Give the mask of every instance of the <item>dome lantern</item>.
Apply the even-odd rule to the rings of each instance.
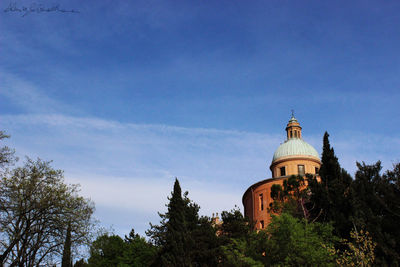
[[[294,116],[294,113],[292,109],[292,116],[288,123],[286,128],[287,136],[287,140],[291,139],[292,138],[301,138],[301,132],[302,128],[297,120]]]

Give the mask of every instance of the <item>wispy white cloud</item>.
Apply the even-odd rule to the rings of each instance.
[[[94,118],[81,118],[57,114],[51,115],[11,115],[1,116],[2,125],[12,136],[11,145],[26,154],[54,160],[54,166],[65,170],[66,178],[72,182],[81,184],[83,193],[95,201],[100,210],[111,209],[132,213],[132,224],[142,223],[134,214],[141,214],[141,218],[154,218],[158,211],[163,210],[172,186],[174,177],[178,177],[184,190],[188,190],[192,199],[202,207],[201,214],[209,214],[232,208],[236,205],[241,206],[241,195],[247,187],[258,180],[269,177],[268,164],[274,149],[280,138],[275,136],[235,131],[227,131],[214,129],[188,128],[163,125],[127,124]],[[113,216],[116,230],[120,220]],[[107,214],[103,214],[102,221],[109,221]]]
[[[21,108],[27,112],[58,112],[62,110],[64,111],[70,109],[68,105],[59,102],[53,99],[46,94],[39,90],[36,85],[13,74],[0,69],[0,82],[1,86],[0,95],[7,99],[8,101]]]
[[[188,190],[192,199],[202,207],[201,213],[209,215],[214,212],[220,212],[241,204],[241,196],[248,186],[257,181],[270,177],[269,164],[274,151],[283,140],[284,136],[225,130],[177,127],[173,126],[124,123],[96,118],[75,117],[58,114],[46,115],[12,115],[0,116],[2,127],[12,135],[10,142],[17,150],[26,154],[54,160],[54,166],[65,170],[67,181],[82,184],[82,193],[96,202],[98,209],[97,214],[102,222],[114,225],[117,231],[126,231],[130,224],[143,234],[148,221],[157,222],[157,211],[162,211],[172,188],[174,177],[178,177],[184,190]],[[371,163],[379,159],[383,161],[385,168],[389,168],[399,151],[400,140],[378,136],[374,136],[354,133],[335,136],[331,141],[343,167],[354,173],[356,160]],[[320,151],[321,143],[321,136],[307,136],[307,140]]]
[[[67,182],[81,185],[81,193],[95,201],[96,204],[111,209],[122,209],[128,213],[135,213],[146,214],[150,216],[156,215],[156,211],[164,212],[166,209],[164,205],[171,193],[174,181],[173,177],[150,178],[142,177],[128,177],[96,176],[90,175],[80,176],[71,175],[67,178]],[[238,199],[243,192],[239,188],[235,190],[226,190],[225,185],[217,181],[201,182],[187,177],[179,180],[183,191],[189,191],[189,197],[201,206],[201,213],[204,215],[210,215],[214,212],[233,208]]]

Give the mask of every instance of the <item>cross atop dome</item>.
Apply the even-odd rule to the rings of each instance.
[[[291,118],[289,121],[289,123],[292,122],[297,122],[297,120],[294,115],[294,111],[292,108],[291,113],[292,113]]]

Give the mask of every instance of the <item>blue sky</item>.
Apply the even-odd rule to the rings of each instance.
[[[82,193],[96,202],[96,216],[105,227],[113,227],[117,233],[125,234],[133,227],[142,234],[148,227],[148,222],[158,222],[157,211],[163,211],[175,177],[179,178],[182,186],[201,207],[202,214],[209,215],[241,205],[241,196],[248,186],[259,180],[270,177],[269,166],[274,151],[285,138],[284,130],[292,108],[303,127],[303,138],[321,152],[323,131],[329,131],[333,145],[343,167],[354,174],[356,160],[371,163],[381,159],[385,170],[400,159],[400,113],[398,105],[400,98],[400,1],[260,1],[166,1],[30,1],[0,2],[0,127],[13,137],[6,143],[16,148],[19,156],[27,155],[53,161],[53,166],[64,170],[67,182],[81,183]],[[5,10],[11,5],[20,9],[34,5],[50,8],[58,3],[60,9],[75,10],[80,13],[58,12],[33,12],[23,16],[22,12]]]

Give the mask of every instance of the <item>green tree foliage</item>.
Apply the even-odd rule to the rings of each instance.
[[[310,198],[310,203],[311,207],[309,207],[310,215],[310,219],[321,222],[333,222],[336,233],[342,237],[348,237],[351,229],[352,229],[351,217],[353,213],[352,200],[352,193],[351,188],[352,178],[345,170],[341,168],[338,160],[329,142],[329,134],[325,132],[323,140],[322,164],[319,173],[321,181],[318,181],[316,177],[308,179],[309,187],[311,193]]]
[[[254,259],[254,252],[250,250],[255,246],[251,246],[253,239],[251,238],[244,239],[236,238],[231,238],[228,243],[227,243],[221,247],[222,256],[218,266],[224,266],[247,267],[260,267],[264,266],[262,262]]]
[[[242,239],[246,239],[250,234],[253,230],[253,226],[247,217],[244,217],[242,213],[238,207],[236,207],[230,211],[223,211],[221,214],[221,218],[223,222],[221,226],[221,232],[220,237],[223,239],[229,238]]]
[[[211,219],[207,217],[200,217],[196,223],[190,224],[196,227],[190,227],[190,234],[193,241],[193,245],[190,249],[190,256],[193,266],[216,266],[219,260],[220,250],[220,243],[218,238],[216,234],[216,229],[212,225]]]
[[[280,265],[289,266],[334,266],[335,259],[328,248],[333,248],[333,244],[338,239],[332,234],[333,228],[330,224],[313,223],[311,224],[304,220],[299,220],[287,213],[283,213],[279,216],[273,216],[272,221],[268,226],[265,232],[261,230],[256,237],[256,246],[251,250],[256,252],[260,261],[267,266],[276,266]]]
[[[396,164],[393,169],[388,171],[383,175],[380,174],[381,168],[381,164],[378,160],[377,164],[369,165],[357,163],[358,169],[355,176],[353,187],[356,197],[354,200],[355,212],[355,224],[367,230],[371,235],[373,239],[377,244],[376,251],[376,265],[398,266],[400,262],[400,230],[398,226],[400,219],[400,189],[399,185],[400,169],[400,163]]]
[[[174,188],[168,206],[168,211],[164,218],[166,218],[164,235],[165,239],[162,243],[163,244],[160,251],[160,263],[165,266],[190,266],[191,264],[188,248],[192,246],[192,241],[187,227],[185,207],[185,202],[182,196],[181,188],[178,180],[176,179],[174,184]]]
[[[288,179],[283,181],[283,188],[281,185],[277,184],[272,185],[271,190],[271,197],[274,201],[270,204],[269,211],[274,214],[279,214],[283,212],[288,213],[297,218],[301,218],[308,219],[309,213],[307,207],[309,196],[309,191],[306,185],[304,177],[299,175],[291,175]]]
[[[221,214],[221,218],[223,223],[220,227],[220,233],[219,237],[221,246],[221,256],[218,265],[221,266],[263,266],[261,262],[252,258],[251,244],[253,241],[255,233],[253,229],[253,224],[245,217],[242,214],[238,207],[236,207],[230,211],[223,211]]]
[[[400,231],[397,225],[400,218],[400,189],[399,185],[400,169],[400,165],[396,164],[393,169],[388,171],[382,175],[380,174],[381,168],[380,162],[370,165],[357,163],[358,168],[354,182],[348,173],[341,168],[332,148],[330,146],[328,136],[325,132],[320,173],[321,182],[316,179],[309,179],[309,186],[311,194],[310,203],[314,206],[310,209],[312,220],[323,222],[332,222],[336,233],[342,238],[347,239],[351,238],[351,230],[355,227],[362,229],[366,229],[370,234],[372,238],[371,242],[376,243],[375,256],[375,264],[380,265],[398,266],[400,262]],[[349,244],[337,246],[343,252],[346,248],[349,253],[353,250],[348,250]]]
[[[151,225],[151,229],[146,232],[154,244],[160,248],[154,265],[171,266],[216,266],[218,259],[216,251],[218,250],[218,240],[216,236],[216,230],[212,227],[210,218],[204,217],[199,217],[198,213],[199,209],[198,205],[194,203],[188,198],[186,193],[182,196],[180,184],[176,178],[174,188],[169,199],[168,210],[166,214],[159,214],[161,218],[160,225]]]
[[[266,230],[254,231],[244,231],[244,229],[249,229],[249,225],[244,222],[246,221],[233,211],[225,213],[235,227],[226,227],[233,232],[226,234],[222,247],[222,256],[218,266],[335,266],[335,256],[332,252],[334,242],[339,239],[332,234],[333,228],[330,224],[314,223],[310,224],[304,219],[300,220],[285,212],[278,216],[273,216],[272,221],[268,226]]]
[[[122,264],[127,266],[144,267],[148,266],[152,263],[157,252],[157,248],[150,243],[146,241],[144,237],[142,237],[138,234],[136,234],[133,228],[127,237],[126,235],[124,240],[125,246],[122,256],[121,260]]]
[[[126,235],[124,240],[117,235],[103,234],[98,237],[92,244],[90,247],[90,256],[88,260],[88,266],[121,267],[135,266],[139,267],[144,266],[150,266],[154,260],[157,250],[157,248],[135,233],[133,228],[127,237]],[[81,266],[85,266],[85,262],[80,262]]]
[[[12,265],[29,266],[49,265],[55,262],[55,258],[60,257],[64,246],[67,226],[71,225],[71,243],[77,246],[86,243],[88,234],[91,229],[91,218],[94,208],[90,201],[79,196],[78,186],[65,184],[62,171],[53,169],[49,163],[39,159],[35,161],[28,158],[24,165],[9,171],[3,172],[0,182],[0,234],[2,242],[0,244],[0,262]]]
[[[98,267],[114,267],[119,266],[122,257],[125,250],[125,246],[124,242],[122,238],[116,235],[111,235],[105,234],[98,237],[92,244],[90,248],[90,257],[88,261],[89,266]]]

